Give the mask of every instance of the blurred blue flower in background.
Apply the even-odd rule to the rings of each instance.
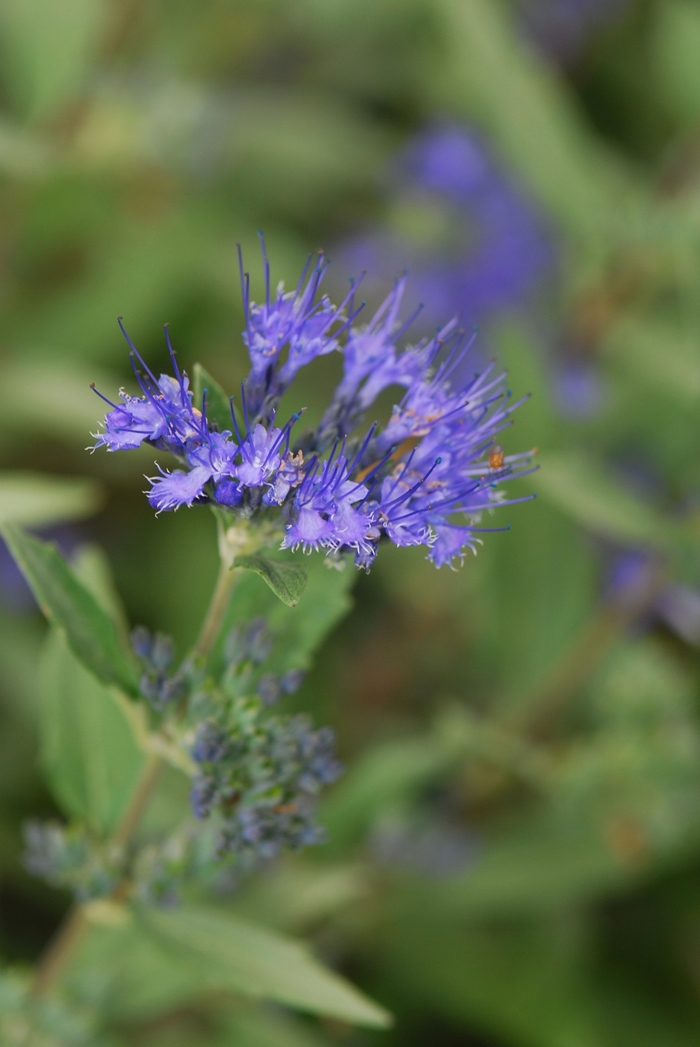
[[[399,154],[392,167],[392,202],[386,227],[369,232],[340,247],[343,264],[358,271],[364,269],[388,279],[405,267],[409,270],[412,293],[424,303],[423,323],[434,324],[440,316],[457,314],[465,325],[482,322],[495,313],[522,306],[537,290],[554,263],[554,243],[542,216],[524,193],[493,161],[477,133],[457,124],[427,129],[416,137]]]
[[[559,62],[566,63],[576,60],[592,33],[618,18],[629,4],[629,0],[522,0],[522,21],[527,35],[538,44],[545,53]]]

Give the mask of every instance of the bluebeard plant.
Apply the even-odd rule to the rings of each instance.
[[[404,274],[372,316],[364,319],[355,281],[338,306],[320,289],[329,266],[322,254],[304,268],[295,290],[273,289],[264,244],[265,298],[256,304],[240,261],[249,371],[236,401],[195,364],[196,397],[165,333],[173,374],[154,374],[122,326],[140,393],[119,392],[93,445],[115,453],[148,446],[175,459],[151,477],[147,497],[156,514],[194,505],[211,507],[216,515],[221,564],[211,600],[194,647],[178,666],[171,639],[140,626],[132,631],[130,651],[115,614],[56,549],[10,525],[2,528],[9,547],[59,634],[49,650],[61,670],[61,704],[72,702],[71,672],[79,666],[98,722],[98,761],[108,749],[112,728],[120,740],[93,806],[91,785],[72,788],[69,823],[27,824],[24,861],[27,870],[73,893],[77,902],[39,965],[33,991],[43,992],[56,982],[95,915],[121,920],[124,905],[173,907],[187,882],[198,890],[234,887],[241,875],[289,850],[300,850],[326,839],[316,813],[319,794],[342,773],[330,727],[315,728],[308,716],[276,708],[300,687],[313,645],[333,621],[332,604],[312,606],[308,620],[294,618],[279,649],[264,616],[241,623],[241,605],[232,598],[234,581],[244,570],[259,575],[286,606],[295,607],[308,580],[291,553],[322,550],[331,566],[370,569],[381,542],[424,547],[435,567],[459,563],[486,529],[481,517],[505,501],[501,481],[531,472],[532,451],[508,456],[496,441],[517,406],[493,362],[468,374],[472,342],[454,318],[414,344],[401,343],[418,310],[403,320]],[[297,433],[303,404],[288,418],[279,418],[280,403],[302,368],[330,353],[343,358],[342,377],[317,425]],[[450,824],[442,832],[400,834],[389,849],[396,854],[407,849],[410,865],[445,874],[470,861],[474,842]],[[182,821],[154,831],[140,823],[166,763],[190,776],[189,811]],[[388,390],[396,401],[385,422],[368,422],[367,415]],[[289,555],[271,562],[260,550],[275,543]],[[87,705],[81,690],[77,723]],[[349,577],[322,571],[327,580]]]
[[[452,565],[477,544],[482,513],[506,502],[498,488],[502,480],[528,472],[530,452],[506,456],[495,442],[516,407],[494,362],[466,378],[467,355],[472,343],[454,319],[413,345],[401,349],[398,345],[415,314],[405,323],[399,318],[407,278],[402,276],[372,318],[362,324],[354,285],[338,307],[319,291],[328,266],[322,253],[312,267],[310,259],[294,291],[272,290],[264,244],[265,298],[261,304],[251,301],[248,275],[240,271],[246,325],[243,337],[252,364],[236,404],[230,400],[230,427],[224,429],[208,414],[207,395],[195,404],[187,375],[180,370],[165,329],[174,374],[155,376],[124,330],[141,396],[120,392],[120,404],[111,403],[95,445],[111,451],[131,450],[145,443],[176,457],[180,467],[152,477],[148,500],[157,513],[194,505],[212,504],[243,527],[255,519],[268,536],[278,535],[283,549],[323,550],[330,556],[351,553],[358,568],[370,569],[382,538],[398,546],[424,545],[435,566]],[[301,368],[329,352],[343,355],[343,376],[318,427],[293,437],[302,409],[283,422],[277,417],[280,400]],[[386,425],[363,425],[380,392],[390,388],[402,391]]]

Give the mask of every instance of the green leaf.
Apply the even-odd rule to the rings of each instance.
[[[548,499],[584,526],[612,540],[648,546],[669,552],[677,542],[687,541],[682,529],[673,521],[625,490],[618,480],[593,458],[582,452],[569,451],[543,456],[540,470],[535,479],[536,486]]]
[[[3,379],[0,385],[0,429],[14,431],[20,424],[40,433],[50,433],[52,438],[83,447],[88,442],[88,434],[98,431],[107,406],[89,388],[91,381],[102,391],[115,391],[121,383],[117,376],[102,371],[98,373],[94,364],[84,370],[62,358],[60,364],[53,358],[39,359],[21,358],[3,363]],[[30,388],[33,394],[28,398],[25,391]]]
[[[307,581],[307,575],[303,568],[293,563],[286,563],[279,561],[271,561],[260,554],[236,557],[235,566],[254,572],[261,576],[269,587],[282,602],[290,607],[296,606],[306,587]]]
[[[32,117],[61,107],[80,90],[91,65],[105,21],[106,5],[103,0],[63,0],[58,4],[50,0],[4,0],[0,9],[5,77],[11,95],[23,112]]]
[[[44,614],[65,638],[73,651],[85,666],[104,684],[117,686],[133,696],[138,696],[139,692],[135,668],[120,640],[117,627],[92,594],[79,580],[54,546],[27,535],[15,524],[2,524],[0,531],[31,588]]]
[[[27,526],[39,526],[77,519],[91,515],[99,509],[102,500],[100,486],[93,481],[81,478],[63,478],[22,471],[0,472],[0,522],[20,524]]]
[[[693,126],[700,114],[700,84],[697,73],[700,56],[700,12],[697,5],[690,0],[667,0],[654,6],[651,46],[653,66],[657,90],[677,121],[684,125]]]
[[[57,631],[53,630],[46,639],[40,662],[39,693],[41,706],[40,727],[41,762],[46,779],[57,801],[67,815],[84,821],[100,835],[107,836],[116,827],[137,782],[144,763],[144,756],[135,739],[127,717],[110,689],[102,685],[83,666]],[[106,558],[97,546],[87,546],[82,550],[75,567],[75,572],[105,611],[119,625],[123,620],[123,611],[114,590]]]
[[[700,399],[700,346],[695,325],[672,323],[653,315],[627,314],[617,321],[608,332],[602,347],[606,354],[623,369],[623,381],[643,384],[656,396],[664,393],[694,409]]]
[[[234,626],[246,623],[259,616],[265,617],[274,636],[274,646],[267,664],[269,670],[282,675],[290,669],[309,668],[314,653],[334,626],[352,607],[349,592],[357,577],[355,569],[349,565],[341,571],[329,567],[326,558],[320,554],[306,558],[305,567],[308,581],[303,600],[294,608],[281,603],[269,588],[262,586],[252,572],[246,572],[238,580],[211,661],[212,671],[217,672],[223,670],[222,648],[224,639]],[[281,553],[290,562],[294,562],[294,553]]]
[[[236,913],[247,920],[290,933],[297,933],[307,927],[313,927],[351,905],[367,897],[370,889],[368,870],[359,864],[321,865],[311,860],[290,857],[265,876],[251,877],[237,896],[235,904]]]
[[[230,402],[229,398],[220,384],[206,370],[201,364],[195,362],[194,369],[193,398],[195,406],[201,409],[203,395],[206,389],[206,406],[208,419],[217,423],[220,432],[226,430],[232,431],[232,420]]]
[[[429,737],[395,739],[367,752],[323,804],[321,820],[330,832],[330,848],[340,847],[354,841],[373,824],[386,808],[397,802],[413,798],[437,777],[446,773],[455,762],[455,748],[444,739]]]
[[[266,1013],[259,1008],[249,1013],[231,1015],[226,1024],[226,1047],[329,1047],[330,1041],[302,1023],[283,1014],[274,1014]]]
[[[534,51],[523,44],[513,22],[516,17],[511,5],[485,0],[435,0],[434,15],[442,24],[444,51],[438,74],[429,81],[434,104],[454,111],[455,107],[487,129],[508,161],[526,179],[567,230],[575,236],[588,238],[596,234],[609,235],[623,212],[619,206],[622,189],[627,206],[636,202],[635,183],[624,181],[622,167],[616,167],[579,114],[577,103],[561,77],[556,78],[546,64],[537,61]]]
[[[410,998],[457,1023],[483,1030],[498,1042],[529,1047],[613,1047],[606,1034],[604,1018],[590,993],[592,978],[587,967],[586,938],[580,934],[568,914],[530,922],[501,922],[495,927],[465,926],[456,920],[432,924],[420,911],[399,925],[385,947],[385,961]]]
[[[169,911],[148,910],[142,913],[142,922],[157,939],[191,955],[195,962],[216,970],[222,986],[253,997],[271,999],[301,1010],[336,1018],[360,1025],[382,1028],[391,1024],[390,1015],[347,982],[314,959],[304,944],[266,929],[243,922],[219,910],[190,906],[185,906]]]
[[[39,683],[40,711],[40,759],[46,780],[59,805],[67,816],[85,821],[98,835],[107,836],[116,827],[134,789],[143,765],[144,755],[135,740],[129,722],[110,689],[101,684],[80,662],[57,632],[52,630],[46,640],[41,657]]]

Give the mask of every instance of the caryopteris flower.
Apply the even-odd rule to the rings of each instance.
[[[406,281],[403,276],[368,323],[359,325],[354,286],[338,308],[318,292],[328,265],[321,254],[312,269],[310,259],[294,292],[270,291],[269,263],[262,246],[267,288],[263,305],[250,301],[249,276],[240,269],[246,324],[244,335],[252,367],[241,389],[240,406],[231,397],[231,425],[222,431],[207,415],[206,395],[195,405],[187,376],[180,371],[165,328],[175,376],[154,376],[123,329],[142,396],[120,393],[122,403],[112,404],[95,444],[111,451],[133,449],[146,442],[177,457],[179,468],[153,477],[147,499],[158,512],[209,502],[246,521],[258,516],[278,527],[284,548],[353,553],[357,566],[369,569],[383,537],[398,545],[425,545],[435,566],[454,563],[479,541],[481,513],[505,502],[497,487],[503,480],[529,472],[530,453],[505,456],[495,441],[515,408],[493,364],[465,380],[467,354],[472,343],[454,319],[418,344],[401,349],[398,344],[414,316],[402,324],[399,314]],[[292,433],[302,411],[279,425],[277,415],[280,398],[301,368],[331,351],[343,355],[343,376],[317,429],[305,432],[295,442]],[[362,429],[363,420],[380,393],[391,387],[400,392],[387,423]]]

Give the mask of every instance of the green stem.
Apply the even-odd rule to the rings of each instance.
[[[211,650],[218,634],[229,603],[232,590],[238,573],[236,569],[228,566],[226,562],[222,560],[214,592],[197,641],[195,645],[193,653],[195,657],[206,657]]]
[[[88,931],[90,924],[84,905],[78,904],[72,908],[45,950],[36,969],[31,991],[37,996],[47,992],[61,977],[65,968]],[[154,789],[163,767],[162,757],[149,755],[129,804],[111,839],[116,844],[125,848],[130,843]],[[120,881],[110,896],[113,901],[121,900],[124,892],[124,881]]]
[[[58,981],[76,949],[83,939],[89,927],[89,921],[83,905],[76,904],[72,908],[45,950],[36,969],[30,990],[35,995],[43,995]]]

